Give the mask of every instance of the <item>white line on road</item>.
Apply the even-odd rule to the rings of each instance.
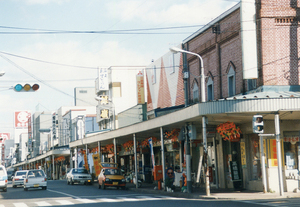
[[[62,205],[73,205],[75,204],[68,200],[56,200],[56,202],[60,203]]]
[[[49,203],[44,201],[39,201],[41,202],[34,202],[39,206],[53,206]]]
[[[13,203],[15,207],[26,207],[28,206],[24,203]]]
[[[95,203],[96,201],[88,199],[76,199],[76,200],[81,202],[84,203]]]
[[[48,191],[60,194],[64,195],[75,198],[75,199],[79,199],[79,197],[69,194],[58,191],[56,191],[48,189]]]

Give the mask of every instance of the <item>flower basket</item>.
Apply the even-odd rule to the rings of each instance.
[[[178,138],[180,131],[180,129],[177,128],[173,129],[173,130],[169,132],[165,132],[165,138],[167,139],[171,139],[172,142],[175,143],[173,142],[178,142]]]
[[[122,145],[125,151],[127,152],[133,150],[133,146],[134,144],[132,140],[130,140],[128,141],[123,144]]]
[[[220,134],[224,141],[230,140],[231,141],[239,141],[241,133],[242,133],[240,128],[236,126],[233,122],[228,122],[230,121],[223,123],[217,126],[216,131]]]
[[[109,144],[105,146],[107,152],[108,151],[109,153],[113,153],[114,151],[114,144]]]

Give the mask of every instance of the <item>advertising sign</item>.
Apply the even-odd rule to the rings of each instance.
[[[99,87],[98,85],[99,90],[109,90],[108,77],[108,69],[106,68],[100,68],[99,71]]]
[[[247,167],[246,162],[246,153],[245,146],[245,142],[240,142],[241,156],[241,160],[242,168],[246,168]]]
[[[97,178],[100,173],[100,169],[101,171],[100,166],[100,158],[98,153],[96,154],[94,154],[92,155],[94,163],[94,167],[96,176]]]
[[[28,126],[28,118],[31,117],[31,113],[28,111],[15,111],[14,121],[15,123],[15,128],[27,128]]]
[[[144,76],[142,72],[141,71],[137,74],[136,78],[137,84],[137,104],[144,104],[145,102],[144,87]]]
[[[10,138],[10,133],[0,133],[0,143],[4,143],[5,140],[9,140]]]

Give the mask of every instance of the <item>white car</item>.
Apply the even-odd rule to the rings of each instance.
[[[67,174],[67,184],[71,184],[70,183],[73,185],[75,183],[88,184],[92,184],[92,178],[91,176],[85,168],[72,168]]]
[[[8,178],[6,168],[2,165],[0,165],[0,189],[3,189],[4,192],[8,191],[7,190]]]
[[[19,170],[21,171],[16,171],[14,177],[13,175],[12,184],[15,189],[18,185],[23,185],[24,183],[24,179],[28,170]]]
[[[47,179],[45,174],[43,170],[38,169],[34,169],[32,170],[28,170],[26,173],[24,180],[24,190],[26,191],[30,188],[41,188],[44,190],[48,189],[47,188]]]

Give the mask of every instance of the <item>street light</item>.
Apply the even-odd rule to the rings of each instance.
[[[201,80],[200,78],[201,86],[201,101],[202,103],[206,102],[205,89],[205,78],[204,73],[203,60],[201,56],[199,54],[184,50],[176,47],[169,48],[171,52],[176,53],[180,52],[181,53],[185,53],[193,55],[198,57],[200,61],[200,74]],[[206,126],[206,117],[204,116],[202,116],[202,130],[203,140],[204,154],[203,159],[204,157],[204,164],[206,167],[206,173],[205,171],[206,177],[206,195],[208,196],[210,195],[209,178],[209,169],[207,165],[208,164],[207,159],[208,154],[207,153],[207,145]],[[191,166],[187,166],[187,178],[190,178],[191,176]],[[191,191],[191,187],[192,183],[188,181],[190,179],[187,179],[187,187],[188,191]],[[190,155],[189,156],[186,152],[187,157],[191,156]],[[187,164],[190,164],[190,161],[188,161]],[[189,152],[189,150],[186,151]]]
[[[0,77],[4,75],[5,75],[5,71],[0,71]]]

